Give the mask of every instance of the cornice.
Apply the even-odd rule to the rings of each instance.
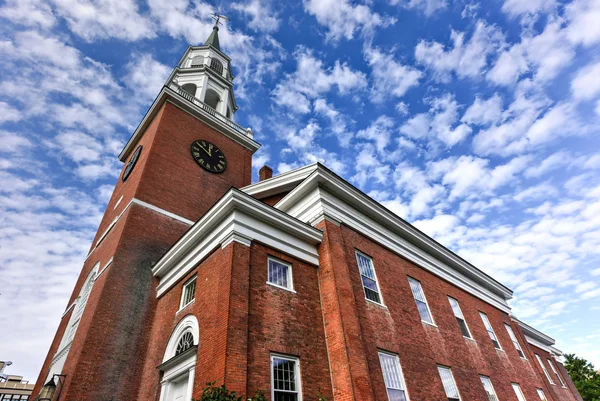
[[[318,265],[319,261],[317,246],[322,240],[322,232],[236,189],[232,188],[169,249],[154,266],[152,271],[160,280],[157,290],[157,297],[163,294],[210,254],[215,248],[234,241],[246,245],[253,241],[260,242],[312,264]]]
[[[513,319],[520,327],[527,340],[530,341],[530,340],[534,342],[532,344],[545,349],[549,350],[549,347],[555,344],[555,340],[554,339],[515,317]]]
[[[158,95],[119,155],[119,159],[124,163],[139,140],[150,124],[162,105],[167,101],[196,118],[219,131],[222,134],[250,150],[253,154],[261,145],[246,135],[239,132],[231,126],[205,111],[195,104],[168,87],[164,86]]]
[[[305,222],[320,221],[319,216],[325,215],[350,227],[389,249],[509,314],[510,308],[506,301],[512,297],[512,291],[497,281],[420,231],[372,199],[320,164],[316,164],[287,173],[289,175],[276,182],[269,183],[266,179],[263,184],[244,188],[249,194],[275,192],[275,184],[283,186],[293,183],[296,187],[274,206]],[[309,175],[301,183],[295,182],[308,173]]]
[[[269,196],[292,190],[292,189],[303,181],[315,171],[319,168],[317,162],[303,167],[283,173],[274,177],[241,188],[242,191],[252,196],[260,199]]]

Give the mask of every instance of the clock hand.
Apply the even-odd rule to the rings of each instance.
[[[199,145],[205,152],[206,153],[210,156],[212,156],[212,151],[210,149],[206,149],[204,146],[200,145]]]

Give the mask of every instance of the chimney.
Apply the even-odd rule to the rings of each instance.
[[[269,166],[265,165],[259,170],[259,181],[264,181],[264,180],[272,178],[273,174],[273,171]]]

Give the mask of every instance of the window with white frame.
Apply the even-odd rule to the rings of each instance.
[[[411,289],[414,298],[422,321],[430,324],[434,324],[432,316],[424,293],[420,282],[408,276],[408,279]]]
[[[525,356],[523,351],[521,347],[511,326],[505,323],[505,326],[510,338],[514,345],[520,356],[520,357],[525,359]]]
[[[458,389],[454,379],[450,367],[438,366],[438,370],[448,401],[459,401],[460,397]]]
[[[399,359],[397,355],[381,351],[379,351],[379,358],[389,401],[407,401],[409,400],[406,389],[406,385],[404,379]]]
[[[472,338],[471,334],[468,328],[467,324],[459,304],[457,300],[451,297],[448,297],[451,307],[453,311],[461,332],[464,337],[468,338]]]
[[[541,401],[547,401],[547,399],[542,389],[537,388],[537,390],[536,388],[539,397]]]
[[[480,376],[481,381],[484,389],[487,395],[489,401],[498,401],[498,399],[490,378],[486,376]]]
[[[366,299],[378,303],[382,304],[379,287],[372,259],[368,256],[358,251],[356,251],[357,262],[361,277]]]
[[[194,277],[186,283],[185,283],[183,287],[182,296],[180,304],[180,309],[181,309],[190,304],[195,298],[196,281],[196,277]]]
[[[301,389],[299,363],[298,358],[279,355],[271,355],[271,362],[272,400],[275,401],[301,401]]]
[[[542,360],[538,354],[535,354],[535,356],[545,375],[549,382],[553,385],[555,384],[550,375]]]
[[[479,312],[485,327],[493,344],[496,349],[502,350],[502,349],[493,329],[486,314],[482,312]]]
[[[548,359],[547,361],[553,372],[558,379],[562,387],[566,387],[566,386],[562,378],[559,374],[552,360]]]
[[[523,393],[519,384],[517,383],[511,383],[517,397],[518,401],[526,401],[526,399]]]
[[[286,262],[276,259],[272,257],[268,257],[268,283],[276,286],[290,290],[293,290],[292,269],[292,265]]]

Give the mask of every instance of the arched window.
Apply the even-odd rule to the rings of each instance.
[[[181,88],[188,93],[193,96],[195,96],[197,87],[195,84],[191,83],[183,84]]]
[[[193,336],[191,332],[187,331],[180,338],[178,342],[176,350],[175,355],[176,356],[186,351],[191,348],[194,344],[194,340]]]
[[[218,59],[212,58],[211,61],[210,68],[217,72],[218,74],[222,75],[223,71],[223,65]]]
[[[220,102],[220,98],[218,94],[215,90],[211,89],[207,89],[204,101],[206,104],[216,110],[219,103]]]
[[[184,353],[199,344],[199,329],[198,322],[195,316],[191,315],[187,315],[179,322],[173,331],[167,345],[166,350],[160,370],[163,372],[163,378],[161,382],[161,390],[160,401],[166,401],[187,400],[191,399],[197,356],[197,352]]]
[[[203,66],[204,64],[204,56],[200,56],[200,55],[192,58],[191,65],[192,68],[197,67]]]
[[[231,119],[231,111],[229,107],[227,107],[226,117],[230,119]]]

